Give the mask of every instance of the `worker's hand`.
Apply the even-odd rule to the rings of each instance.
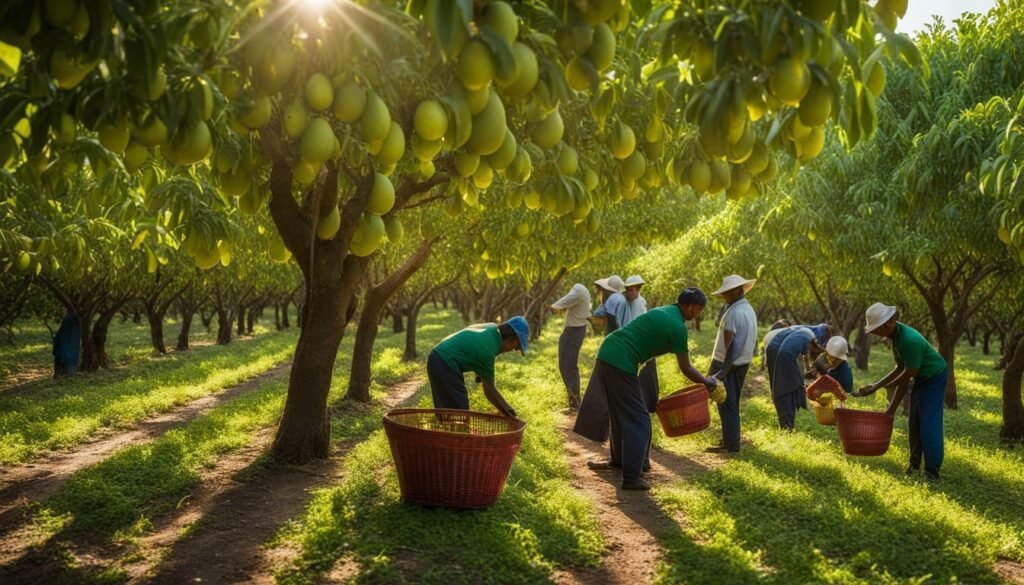
[[[518,418],[516,412],[513,408],[509,407],[510,408],[506,409],[505,415],[512,418]]]
[[[850,394],[853,396],[860,397],[865,397],[870,395],[874,393],[877,389],[874,384],[869,384],[862,387],[856,391]]]
[[[806,371],[804,375],[805,379],[812,380],[817,378],[817,373],[815,370],[811,369]]]
[[[713,391],[717,387],[719,382],[717,378],[713,377],[705,378],[704,383],[709,391]]]

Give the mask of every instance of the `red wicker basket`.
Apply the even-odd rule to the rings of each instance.
[[[676,437],[694,433],[710,427],[710,414],[708,405],[709,394],[704,384],[697,384],[678,391],[660,400],[656,408],[656,412],[666,436],[671,437]]]
[[[807,397],[812,400],[817,401],[820,396],[825,393],[832,393],[838,401],[846,401],[847,396],[840,383],[830,376],[826,375],[822,375],[806,388],[806,393]]]
[[[885,454],[889,447],[893,430],[894,417],[885,413],[844,408],[835,408],[836,424],[844,452],[849,455],[862,456],[877,456]]]
[[[402,499],[411,503],[459,508],[484,508],[494,503],[502,492],[513,462],[520,447],[526,423],[522,420],[492,414],[450,409],[396,409],[385,413],[383,422],[397,470]]]

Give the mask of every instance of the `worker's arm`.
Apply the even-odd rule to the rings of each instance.
[[[500,412],[506,416],[512,417],[516,417],[516,411],[507,403],[502,395],[495,386],[493,381],[482,380],[484,394],[488,401]]]
[[[714,377],[720,380],[724,380],[728,375],[733,365],[735,357],[735,350],[733,342],[735,336],[733,332],[724,329],[723,334],[723,342],[725,349],[725,356],[722,364],[718,370],[714,373]]]
[[[914,378],[918,373],[918,369],[914,368],[904,368],[902,374],[899,375],[894,382],[896,385],[896,390],[885,413],[891,416],[894,415],[899,406],[902,402],[907,392],[909,386],[910,380]]]
[[[861,387],[855,394],[857,396],[869,396],[875,393],[878,389],[892,385],[907,369],[902,366],[898,365],[878,382]],[[916,373],[916,369],[913,371]]]
[[[676,354],[678,366],[682,374],[693,382],[703,384],[710,389],[717,387],[717,379],[704,377],[690,362],[688,352],[684,352]]]

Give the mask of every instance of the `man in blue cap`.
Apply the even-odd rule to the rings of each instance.
[[[505,416],[515,417],[516,413],[496,388],[494,371],[495,359],[499,354],[518,349],[524,356],[527,350],[529,334],[528,322],[522,316],[516,316],[501,324],[490,323],[470,326],[447,337],[430,352],[427,361],[427,370],[435,408],[469,409],[469,398],[464,377],[464,372],[474,372],[482,381],[485,398]]]
[[[765,352],[772,398],[778,417],[780,428],[794,431],[796,410],[807,407],[804,382],[805,367],[800,362],[801,356],[809,356],[812,360],[823,352],[828,341],[832,336],[832,329],[827,323],[814,326],[796,325],[779,330],[768,345]]]

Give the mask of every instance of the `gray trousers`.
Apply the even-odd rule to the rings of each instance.
[[[569,407],[578,408],[580,404],[580,373],[578,363],[580,351],[587,332],[587,325],[575,327],[566,327],[559,338],[558,351],[558,362],[560,374],[567,391]]]

